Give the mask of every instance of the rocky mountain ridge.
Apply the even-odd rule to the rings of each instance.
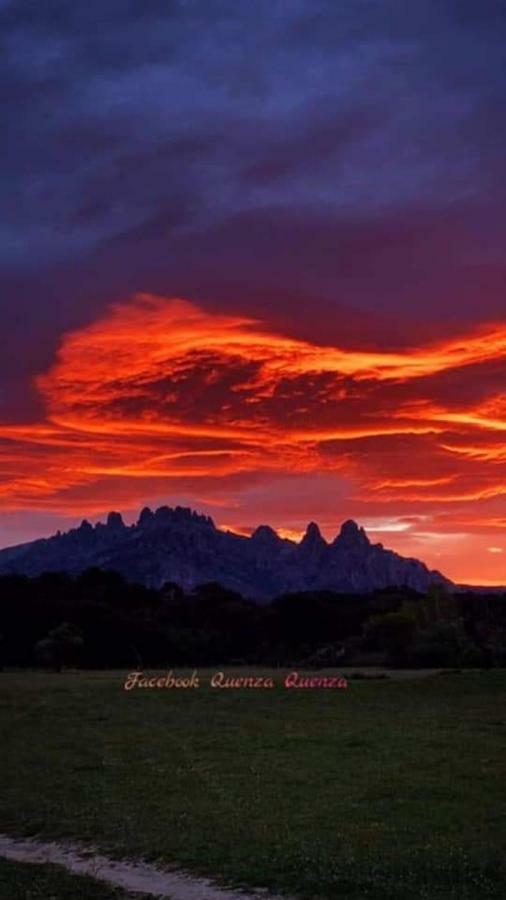
[[[324,539],[316,523],[311,522],[299,543],[281,537],[268,525],[259,526],[250,537],[218,529],[211,518],[186,508],[162,506],[155,511],[144,507],[136,524],[127,526],[119,513],[110,512],[105,523],[93,525],[84,520],[79,527],[63,533],[0,551],[0,574],[18,573],[34,576],[50,571],[63,571],[73,575],[93,566],[116,571],[128,579],[157,589],[170,580],[189,590],[201,583],[215,581],[252,599],[266,601],[282,593],[309,590],[324,590],[362,592],[393,586],[405,586],[423,592],[433,583],[451,584],[439,572],[431,571],[420,561],[403,557],[379,544],[372,544],[363,529],[351,520],[346,521],[331,544]]]

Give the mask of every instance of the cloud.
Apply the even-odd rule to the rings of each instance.
[[[502,17],[491,1],[472,11],[469,4],[416,0],[408,8],[388,0],[378,4],[293,3],[179,2],[116,0],[104,8],[94,0],[84,6],[53,0],[43,4],[21,1],[0,6],[0,93],[8,111],[0,158],[5,177],[0,327],[9,335],[10,352],[1,359],[0,399],[16,418],[36,405],[28,378],[48,364],[63,333],[93,321],[112,300],[138,290],[189,297],[210,310],[268,318],[272,327],[289,327],[309,341],[340,343],[361,334],[366,345],[404,346],[501,315],[506,278],[504,264],[504,82],[502,78]]]
[[[112,2],[106,11],[94,0],[82,8],[56,0],[37,6],[25,0],[0,10],[3,44],[2,85],[14,112],[3,144],[9,179],[4,206],[10,213],[2,244],[8,267],[77,258],[126,233],[143,234],[211,230],[237,216],[258,209],[317,209],[348,221],[365,221],[391,210],[449,210],[494,198],[499,207],[503,189],[503,167],[497,149],[504,102],[497,11],[483,4],[478,15],[463,14],[461,6],[416,0],[407,15],[395,2],[347,6],[325,3],[238,3],[226,0],[211,8],[204,2]]]
[[[344,481],[353,500],[380,508],[396,503],[399,511],[441,509],[503,497],[506,461],[498,435],[506,426],[502,384],[506,354],[506,325],[491,324],[464,335],[404,350],[358,349],[311,343],[270,329],[265,323],[237,315],[211,314],[187,301],[144,295],[113,307],[105,317],[64,337],[55,362],[35,380],[46,409],[45,419],[37,424],[5,424],[0,428],[2,485],[0,497],[5,508],[62,508],[90,503],[97,508],[97,497],[114,497],[115,484],[125,499],[131,490],[131,501],[191,482],[193,492],[205,496],[212,481],[230,482],[229,499],[242,479],[282,477],[288,472],[302,476],[327,473]],[[485,366],[488,396],[466,392],[465,382],[480,377]],[[454,371],[461,373],[464,391],[445,390],[445,377],[452,386]]]

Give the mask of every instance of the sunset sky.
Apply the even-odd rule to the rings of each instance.
[[[112,508],[134,521],[142,505],[187,505],[212,515],[217,525],[247,532],[263,522],[296,539],[313,519],[331,539],[344,519],[354,518],[387,547],[420,558],[460,583],[506,584],[506,9],[503,0],[268,0],[111,0],[107,2],[0,0],[0,84],[7,115],[3,130],[0,325],[0,547],[101,518]]]

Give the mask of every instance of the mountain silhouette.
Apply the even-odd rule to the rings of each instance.
[[[186,508],[162,506],[154,512],[144,507],[136,524],[127,527],[119,513],[110,512],[106,522],[93,526],[85,519],[79,527],[63,533],[0,551],[0,575],[18,573],[33,577],[52,570],[76,574],[92,566],[117,571],[127,579],[157,589],[170,580],[189,590],[202,583],[214,581],[253,599],[265,601],[283,593],[312,590],[331,590],[341,592],[365,592],[392,586],[405,586],[424,593],[432,583],[452,584],[437,571],[431,571],[419,560],[403,557],[379,544],[372,544],[363,529],[351,520],[345,521],[332,543],[325,541],[317,525],[311,522],[299,543],[280,537],[270,526],[262,525],[249,537],[216,528],[212,519]]]

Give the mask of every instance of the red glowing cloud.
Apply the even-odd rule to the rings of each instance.
[[[152,497],[168,500],[175,494],[186,496],[188,503],[223,506],[223,522],[241,528],[249,514],[260,515],[252,500],[269,483],[273,507],[263,500],[264,517],[296,533],[305,515],[316,519],[323,509],[323,492],[309,490],[315,508],[308,510],[309,501],[285,502],[280,484],[295,477],[340,493],[334,521],[353,514],[374,531],[391,531],[390,543],[405,552],[416,552],[445,569],[444,547],[454,534],[464,534],[466,555],[447,553],[448,574],[461,580],[506,580],[501,543],[505,528],[506,464],[506,396],[504,392],[506,324],[498,324],[443,342],[392,352],[317,345],[276,333],[255,320],[227,315],[212,315],[183,300],[142,296],[113,308],[105,318],[64,337],[55,363],[36,382],[47,408],[46,420],[37,424],[0,426],[0,503],[5,510],[34,509],[65,513],[98,512],[111,505],[129,509]],[[443,555],[437,560],[432,548],[439,534]],[[469,562],[469,544],[473,539],[480,552]]]

